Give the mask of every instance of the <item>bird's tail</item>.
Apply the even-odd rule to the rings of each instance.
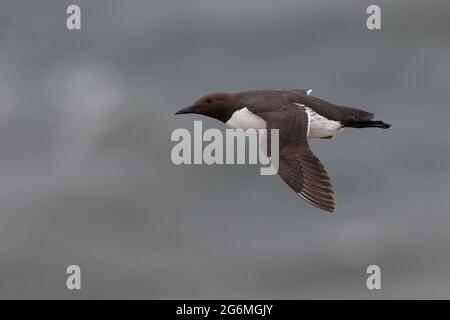
[[[383,122],[384,121],[375,121],[370,120],[366,121],[353,121],[345,122],[343,123],[345,127],[358,128],[368,128],[370,127],[377,128],[387,129],[392,126],[391,125]]]

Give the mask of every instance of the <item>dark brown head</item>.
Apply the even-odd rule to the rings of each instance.
[[[181,109],[175,113],[176,115],[181,114],[187,114],[191,113],[195,114],[199,114],[217,119],[223,122],[227,122],[237,108],[234,105],[233,94],[222,92],[212,92],[206,94],[202,96],[197,100],[190,106]]]

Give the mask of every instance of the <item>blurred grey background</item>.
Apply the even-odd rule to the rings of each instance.
[[[449,142],[450,96],[450,1],[344,1],[256,0],[130,1],[108,0],[86,1],[33,1],[1,0],[0,13],[0,298],[153,298],[232,298],[303,299],[318,298],[450,298],[450,146]],[[358,106],[376,113],[377,118],[393,124],[390,130],[348,130],[333,140],[312,141],[314,152],[321,158],[332,178],[339,206],[336,216],[322,213],[299,198],[276,176],[259,176],[259,166],[174,166],[170,159],[172,129],[193,127],[194,116],[174,117],[173,113],[209,90],[240,91],[260,88],[314,88],[313,94],[338,104]],[[67,31],[65,10],[70,3],[81,5],[82,31]],[[382,6],[382,30],[370,32],[366,27],[366,9],[371,3]],[[65,288],[67,265],[78,264],[82,271],[82,290],[73,292]],[[369,291],[366,287],[366,266],[377,263],[382,269],[382,290]],[[223,124],[204,118],[204,127],[226,128]]]

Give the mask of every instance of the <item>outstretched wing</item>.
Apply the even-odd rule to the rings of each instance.
[[[303,108],[293,108],[288,101],[284,106],[277,106],[275,111],[260,112],[258,115],[266,121],[268,130],[279,129],[279,168],[278,172],[281,178],[298,194],[311,204],[323,210],[330,212],[334,212],[336,207],[335,199],[330,179],[324,167],[318,158],[311,152],[307,139],[307,134],[309,122],[308,115]]]
[[[278,173],[281,177],[291,188],[308,202],[313,205],[323,210],[330,212],[334,212],[336,207],[335,199],[330,179],[324,167],[318,158],[312,152],[307,144],[295,147],[290,146],[282,148],[280,154],[280,164]]]

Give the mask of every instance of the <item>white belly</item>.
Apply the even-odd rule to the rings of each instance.
[[[299,104],[298,105],[304,107],[308,116],[308,129],[307,138],[320,138],[333,136],[343,129],[339,121],[330,120],[318,114],[310,108]],[[252,113],[246,108],[242,108],[234,113],[230,119],[225,123],[233,128],[252,129],[266,129],[266,122],[260,117]]]
[[[343,130],[341,123],[337,121],[330,120],[320,115],[310,108],[305,106],[305,110],[308,115],[308,129],[307,138],[322,138],[326,137],[335,136],[339,131]]]
[[[250,112],[247,108],[243,108],[233,113],[232,117],[225,123],[233,128],[241,128],[245,130],[250,129],[266,129],[266,122],[260,117]]]

